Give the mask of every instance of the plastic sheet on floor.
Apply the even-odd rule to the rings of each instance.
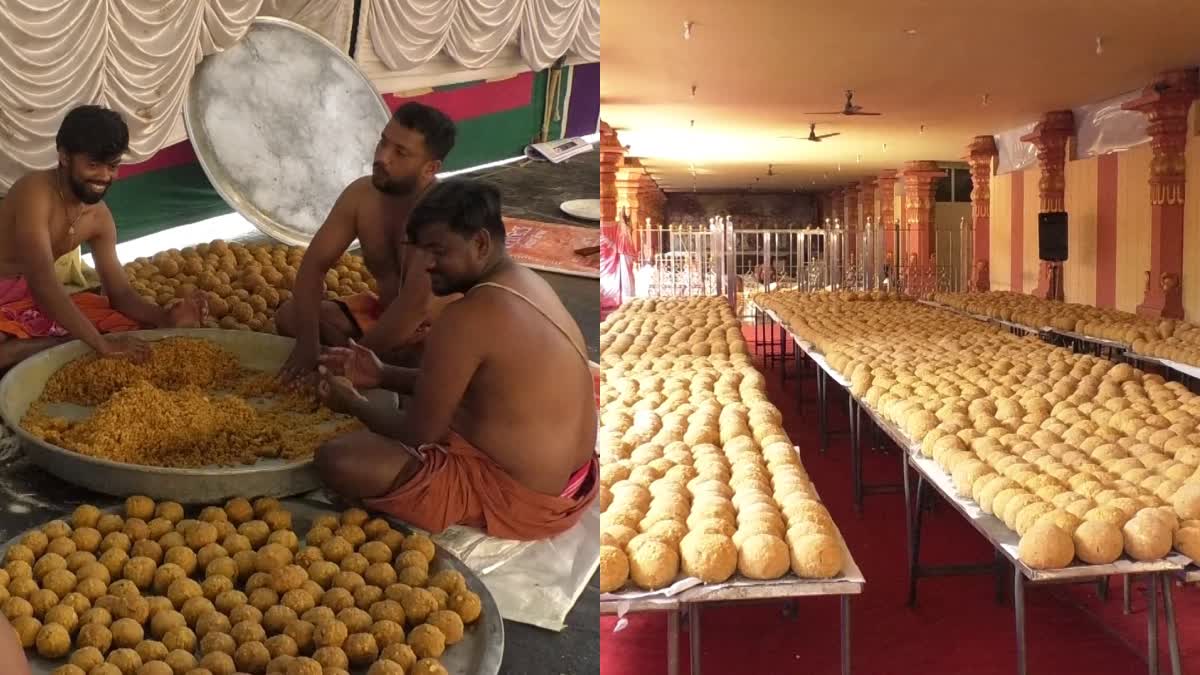
[[[556,632],[565,628],[565,618],[598,568],[599,560],[600,516],[598,502],[591,507],[573,528],[551,539],[529,542],[491,537],[474,528],[453,526],[432,538],[435,542],[451,552],[476,573],[492,594],[504,619],[532,625]]]

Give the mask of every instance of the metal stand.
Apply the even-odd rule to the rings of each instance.
[[[853,477],[853,491],[855,510],[858,515],[862,515],[864,497],[883,494],[894,494],[903,491],[903,485],[898,483],[876,484],[865,484],[863,477],[862,441],[863,405],[853,396],[852,392],[847,391],[851,432],[852,471]],[[878,433],[878,426],[872,425],[876,430],[876,437]]]
[[[668,629],[667,652],[667,669],[668,675],[678,675],[679,669],[680,616],[678,611],[667,611]]]
[[[909,461],[904,461],[905,521],[908,528],[909,554],[909,591],[907,601],[908,607],[915,607],[917,600],[917,583],[919,579],[930,577],[996,574],[1000,580],[1003,569],[1002,560],[998,557],[991,562],[985,563],[927,566],[920,563],[920,547],[924,508],[926,497],[926,482],[918,472],[916,487],[915,498],[910,499],[909,492],[910,479],[909,474]],[[997,595],[997,602],[1001,602],[1004,594],[998,590]]]

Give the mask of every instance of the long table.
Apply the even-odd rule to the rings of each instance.
[[[852,394],[847,382],[806,342],[788,331],[776,313],[753,302],[756,315],[762,313],[797,345],[797,357],[803,352],[818,365],[818,379],[833,379],[845,388],[850,407],[852,448],[861,436],[861,416],[862,412],[900,448],[903,455],[903,487],[905,498],[905,518],[909,547],[910,604],[915,603],[917,580],[923,577],[987,573],[997,575],[998,581],[1004,565],[1012,567],[1018,675],[1026,674],[1025,586],[1070,583],[1121,576],[1125,585],[1127,599],[1130,578],[1136,575],[1149,577],[1151,584],[1147,617],[1149,642],[1147,663],[1151,675],[1159,673],[1158,655],[1159,597],[1161,592],[1172,674],[1182,673],[1171,586],[1173,578],[1200,581],[1200,572],[1187,557],[1177,553],[1156,561],[1134,561],[1126,558],[1107,565],[1079,564],[1056,570],[1036,570],[1027,566],[1018,556],[1019,537],[995,516],[983,513],[977,504],[958,495],[949,476],[933,461],[921,455],[919,446]],[[965,518],[994,548],[996,556],[992,562],[939,566],[922,566],[919,562],[922,502],[927,485],[932,487]],[[818,383],[818,392],[823,419],[827,395]],[[861,475],[855,479],[856,499],[860,498]],[[911,487],[914,473],[917,481],[915,495]],[[862,470],[856,453],[856,473]],[[1003,592],[998,582],[998,594]]]
[[[668,675],[679,675],[679,633],[681,618],[687,616],[690,639],[690,674],[700,675],[702,666],[700,618],[703,606],[823,596],[840,596],[840,659],[842,675],[851,673],[851,598],[862,593],[865,579],[839,532],[838,537],[843,549],[844,568],[839,576],[831,579],[804,579],[791,575],[777,580],[751,580],[736,576],[728,582],[711,585],[698,584],[676,591],[668,590],[656,593],[629,592],[600,595],[600,610],[602,614],[622,616],[640,612],[666,612],[668,621]],[[778,353],[770,356],[786,365],[788,338],[781,332]],[[759,322],[756,329],[761,332],[767,327]],[[751,302],[757,318],[759,308]]]
[[[752,580],[737,575],[724,583],[709,585],[695,583],[676,591],[669,589],[655,593],[631,591],[600,595],[601,614],[624,616],[629,613],[646,612],[666,612],[668,621],[668,675],[677,675],[679,671],[679,628],[682,615],[687,614],[690,637],[690,674],[700,675],[702,667],[700,618],[702,606],[824,596],[840,596],[840,659],[842,675],[851,673],[851,597],[862,593],[866,581],[839,532],[838,536],[845,564],[839,576],[828,579],[805,579],[790,575],[776,580]]]

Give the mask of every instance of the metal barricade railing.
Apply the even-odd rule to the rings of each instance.
[[[897,222],[886,226],[869,219],[861,226],[847,228],[838,220],[826,220],[823,226],[771,229],[736,227],[728,216],[711,219],[707,225],[672,225],[656,227],[649,225],[640,233],[641,246],[635,270],[635,294],[640,297],[674,297],[699,295],[748,294],[774,289],[823,290],[896,290],[916,296],[967,290],[973,262],[973,230],[964,218],[957,224],[935,226],[923,231]]]

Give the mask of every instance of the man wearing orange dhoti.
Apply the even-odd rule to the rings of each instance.
[[[0,205],[0,371],[40,351],[72,339],[79,339],[104,356],[140,356],[145,350],[143,343],[108,335],[148,327],[198,327],[206,310],[202,296],[191,296],[165,310],[141,298],[130,285],[116,254],[116,227],[111,213],[102,200],[117,173],[129,142],[128,128],[118,113],[101,107],[85,105],[69,111],[57,134],[58,162],[54,169],[31,172],[16,182]],[[91,248],[103,293],[72,292],[64,285],[63,266],[85,241]]]
[[[481,528],[491,535],[511,539],[539,539],[563,532],[578,521],[598,493],[596,378],[587,358],[583,336],[552,288],[534,272],[515,263],[507,253],[498,190],[479,181],[453,180],[436,185],[413,211],[407,224],[409,238],[425,256],[433,294],[463,293],[463,298],[449,305],[433,325],[419,370],[390,366],[360,345],[328,349],[321,359],[323,376],[318,389],[329,406],[361,418],[370,430],[338,437],[319,448],[315,460],[325,483],[337,493],[436,533],[455,523]],[[403,409],[374,403],[359,393],[358,388],[383,388],[412,396]]]

